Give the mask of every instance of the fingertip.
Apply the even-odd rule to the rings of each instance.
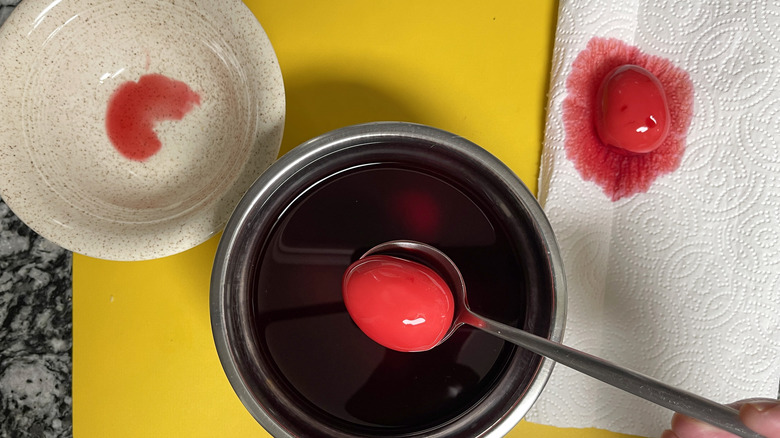
[[[677,438],[734,438],[734,435],[716,427],[693,418],[677,413],[672,416],[671,429],[675,433]]]
[[[686,416],[678,413],[674,413],[671,420],[671,430],[675,432],[679,431],[681,427],[687,427],[687,423],[694,420]]]
[[[780,438],[780,401],[759,401],[744,404],[740,409],[740,417],[747,427],[768,438]]]
[[[671,430],[664,430],[660,438],[680,438]]]

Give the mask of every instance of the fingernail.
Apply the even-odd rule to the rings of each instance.
[[[751,407],[759,412],[763,412],[772,410],[780,408],[780,402],[774,402],[769,401],[765,402],[752,402],[745,405]]]

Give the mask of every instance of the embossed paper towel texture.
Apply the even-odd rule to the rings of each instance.
[[[753,396],[777,397],[780,374],[780,6],[770,1],[575,1],[561,0],[553,60],[549,107],[538,195],[551,221],[562,250],[569,291],[566,343],[722,403]],[[561,104],[566,95],[565,80],[575,57],[593,36],[616,37],[650,54],[664,57],[689,72],[695,88],[694,118],[687,138],[687,147],[680,169],[656,180],[648,192],[612,203],[594,183],[583,181],[565,154]],[[531,421],[566,427],[595,427],[644,436],[657,436],[669,425],[670,412],[558,365],[547,387],[527,418]]]

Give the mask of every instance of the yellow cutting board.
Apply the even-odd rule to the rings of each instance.
[[[380,120],[399,120],[428,124],[464,136],[491,151],[513,169],[532,191],[536,191],[557,7],[554,1],[523,0],[489,1],[416,0],[390,1],[343,0],[339,1],[251,0],[245,1],[266,30],[279,58],[287,92],[287,116],[282,153],[323,132],[350,124]],[[258,437],[269,436],[242,407],[222,371],[211,336],[208,301],[210,271],[219,236],[183,254],[146,262],[108,262],[75,254],[73,262],[73,420],[75,437]],[[606,438],[627,436],[593,429],[559,429],[522,422],[508,436]]]

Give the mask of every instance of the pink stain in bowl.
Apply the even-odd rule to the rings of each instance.
[[[566,135],[565,148],[567,158],[571,160],[583,179],[595,182],[613,202],[646,191],[659,176],[672,172],[679,167],[685,148],[686,137],[693,113],[693,85],[687,72],[675,66],[667,59],[646,54],[620,40],[594,37],[573,62],[571,72],[566,82],[567,96],[563,102],[563,118]],[[597,133],[596,115],[600,86],[607,75],[622,65],[637,65],[647,70],[658,79],[666,96],[669,112],[669,132],[665,139],[655,150],[644,153],[635,153],[604,144]]]
[[[109,99],[106,115],[106,128],[109,139],[116,149],[126,158],[139,161],[144,161],[158,152],[162,145],[154,130],[156,123],[166,120],[180,120],[197,105],[201,102],[200,96],[189,87],[186,83],[172,79],[160,74],[148,74],[140,77],[138,82],[128,81],[119,86]]]

